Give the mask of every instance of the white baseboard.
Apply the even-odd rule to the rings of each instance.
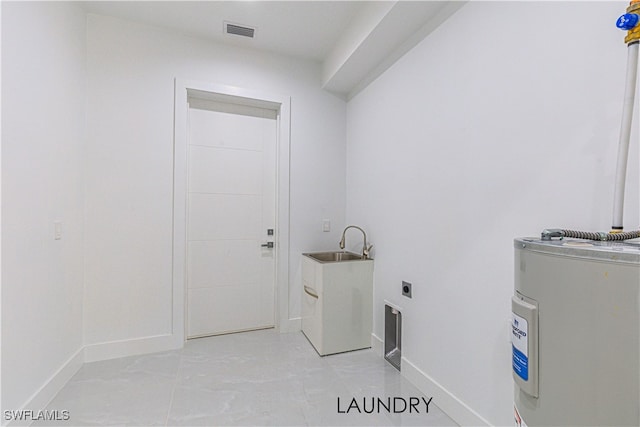
[[[401,374],[427,396],[433,396],[434,404],[442,410],[457,423],[462,426],[490,426],[491,424],[467,405],[404,357],[402,357],[402,367]]]
[[[23,410],[32,410],[36,412],[45,408],[49,403],[79,369],[82,365],[84,360],[84,348],[81,347],[46,381],[44,385],[35,392],[22,407]],[[25,420],[21,421],[15,420],[7,423],[7,426],[28,426],[33,422],[30,420]]]
[[[384,357],[384,341],[372,332],[371,337],[371,347],[375,354],[381,356],[379,357]]]
[[[178,341],[174,335],[168,334],[141,338],[86,345],[84,354],[85,362],[91,362],[111,359],[171,350],[182,348],[184,343]]]
[[[278,327],[279,333],[288,333],[301,331],[301,318],[300,317],[294,318],[283,320]]]

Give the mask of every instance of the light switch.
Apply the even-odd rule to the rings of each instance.
[[[323,222],[323,232],[330,232],[331,228],[331,224],[330,220],[326,219],[324,219]]]
[[[54,221],[54,239],[57,240],[61,240],[62,238],[62,222],[60,221]]]

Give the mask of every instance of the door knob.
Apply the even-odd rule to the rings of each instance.
[[[274,248],[274,242],[268,242],[261,244],[261,247],[268,248]]]

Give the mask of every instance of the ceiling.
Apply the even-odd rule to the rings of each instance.
[[[234,46],[260,50],[293,57],[316,61],[323,65],[322,87],[348,99],[372,81],[401,56],[432,31],[466,2],[457,0],[441,1],[255,1],[83,1],[82,5],[88,13],[100,14],[172,29],[184,34]],[[223,33],[224,21],[255,28],[255,37],[251,39]]]
[[[325,58],[356,14],[372,2],[364,1],[86,1],[83,6],[90,13],[101,14],[173,29],[185,34],[237,46],[248,47],[300,58],[321,61]],[[255,36],[253,40],[237,36],[223,34],[223,20],[256,28]]]

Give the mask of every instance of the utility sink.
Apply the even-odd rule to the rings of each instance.
[[[301,260],[302,286],[301,316],[302,331],[321,356],[370,347],[373,316],[373,259],[362,258],[362,255],[344,251],[305,253]]]
[[[323,263],[332,262],[350,261],[361,260],[367,260],[361,255],[345,251],[334,251],[332,252],[326,252],[308,253],[302,254],[311,258],[316,261]]]

